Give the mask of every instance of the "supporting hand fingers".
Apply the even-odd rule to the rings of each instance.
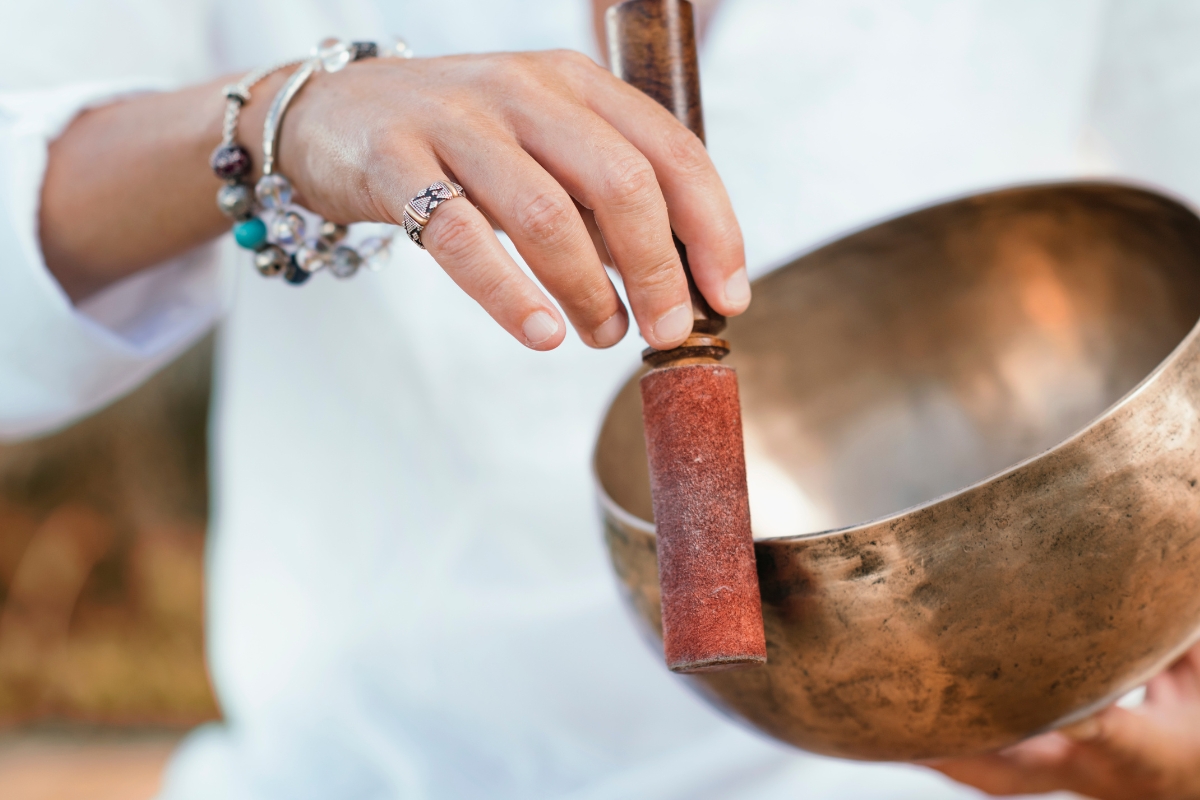
[[[1071,749],[1071,743],[1060,735],[1051,734],[1036,738],[1000,752],[970,757],[931,760],[922,763],[959,782],[972,786],[992,795],[1005,795],[1050,792],[1064,788],[1063,766]]]
[[[1063,787],[1051,772],[1044,769],[1031,769],[1017,765],[999,755],[991,755],[964,759],[957,759],[944,762],[933,762],[926,765],[942,773],[953,780],[973,787],[991,795],[999,796],[1053,792]]]
[[[1036,793],[1063,790],[1102,800],[1183,800],[1200,797],[1200,736],[1187,732],[1197,726],[1188,708],[1183,709],[1183,731],[1171,733],[1163,722],[1140,712],[1113,706],[1090,718],[1056,732],[1036,737],[999,753],[969,758],[936,760],[924,763],[952,778],[992,794]]]
[[[1140,712],[1114,706],[1076,724],[1062,729],[1061,733],[1074,742],[1071,764],[1076,779],[1071,789],[1099,796],[1109,792],[1112,797],[1133,796],[1147,799],[1196,797],[1200,788],[1195,776],[1196,766],[1191,768],[1191,791],[1185,794],[1175,781],[1188,777],[1184,769],[1189,765],[1176,763],[1176,737],[1169,736],[1155,720]],[[1189,760],[1194,764],[1198,753]]]

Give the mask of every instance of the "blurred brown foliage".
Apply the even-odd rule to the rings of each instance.
[[[202,567],[207,506],[206,443],[212,344],[208,338],[132,394],[72,427],[41,439],[0,445],[0,727],[52,722],[171,727],[189,726],[218,716],[204,665]]]

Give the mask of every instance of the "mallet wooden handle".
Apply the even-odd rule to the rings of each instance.
[[[726,325],[699,293],[688,271],[694,314],[693,334],[681,346],[668,351],[647,350],[642,357],[652,368],[640,381],[656,530],[665,659],[674,672],[694,672],[736,668],[764,663],[767,657],[750,519],[740,409],[736,372],[718,361],[728,353],[728,343],[715,337]],[[689,0],[627,0],[607,11],[607,29],[613,72],[661,103],[703,140],[703,130],[693,13]],[[675,239],[686,271],[688,267],[685,247]]]
[[[611,68],[616,76],[636,87],[668,109],[703,142],[705,138],[700,87],[693,7],[688,0],[627,0],[607,10],[606,23]],[[713,310],[697,289],[691,275],[685,247],[676,237],[676,246],[681,256],[691,292],[695,332],[703,334],[717,334],[725,327],[725,318]]]

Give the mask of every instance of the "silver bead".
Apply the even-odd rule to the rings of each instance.
[[[281,211],[292,202],[293,190],[289,182],[284,176],[277,174],[270,174],[262,177],[255,186],[254,192],[260,204],[266,209],[276,211]]]
[[[275,243],[286,246],[298,245],[303,242],[306,224],[304,218],[295,212],[289,212],[278,217],[271,223],[271,234]]]
[[[273,277],[279,275],[285,268],[289,260],[288,254],[277,245],[269,245],[255,254],[254,260],[255,266],[259,273],[265,277]]]
[[[294,258],[297,264],[302,270],[309,273],[313,273],[328,265],[331,259],[330,255],[308,246],[302,246],[296,250]]]
[[[327,246],[332,246],[342,241],[347,234],[348,230],[347,226],[327,221],[323,221],[319,229],[319,242]]]
[[[229,183],[222,186],[217,192],[217,204],[222,213],[234,219],[243,219],[251,214],[254,204],[254,195],[249,186],[239,183]]]
[[[343,279],[351,277],[357,272],[362,262],[362,258],[352,247],[340,246],[335,249],[329,264],[330,271],[336,278]]]
[[[317,47],[315,55],[320,61],[324,71],[332,73],[340,71],[353,60],[353,54],[349,43],[335,39],[326,39]]]

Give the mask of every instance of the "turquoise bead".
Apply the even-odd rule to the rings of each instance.
[[[264,222],[256,216],[233,225],[233,231],[235,239],[240,246],[247,249],[256,250],[262,247],[267,242],[267,228]]]

